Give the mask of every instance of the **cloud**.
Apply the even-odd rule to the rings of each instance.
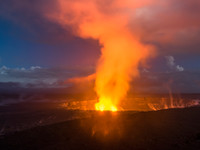
[[[177,65],[176,68],[178,71],[184,71],[184,68],[181,66]]]
[[[46,88],[55,87],[53,88],[60,87],[67,87],[70,85],[65,82],[65,81],[70,78],[77,76],[82,76],[87,75],[92,72],[89,70],[74,69],[50,68],[43,68],[39,66],[32,66],[29,68],[9,68],[5,66],[2,66],[0,69],[0,83],[19,83],[18,85],[22,86],[23,87],[33,87],[37,88],[41,87]]]
[[[62,91],[63,93],[68,92],[73,92],[75,91],[77,92],[84,91],[86,94],[88,91],[93,92],[93,84],[92,80],[94,75],[86,77],[88,78],[83,77],[91,74],[91,70],[70,69],[54,68],[33,67],[27,68],[9,68],[4,66],[0,68],[0,72],[3,72],[3,74],[0,73],[0,87],[1,91],[24,91],[20,89],[25,89],[30,90],[34,92],[36,88],[37,89],[49,89],[53,88],[55,92]],[[158,72],[146,71],[141,70],[139,77],[132,81],[131,86],[131,92],[144,92],[149,93],[147,92],[158,93],[167,93],[168,89],[167,85],[171,82],[170,87],[172,92],[179,93],[195,93],[199,92],[200,88],[200,78],[199,80],[200,72],[198,71],[182,71],[162,72]],[[65,90],[61,89],[70,88],[71,89]],[[38,68],[36,69],[30,69],[32,68]]]
[[[170,68],[173,68],[175,65],[175,60],[173,56],[166,56],[167,64]]]
[[[165,53],[170,52],[174,53],[181,52],[179,53],[187,52],[187,53],[192,51],[198,53],[199,53],[200,34],[200,21],[199,17],[200,11],[200,1],[194,0],[171,0],[163,1],[155,0],[153,5],[142,7],[137,9],[135,17],[133,14],[133,20],[131,24],[132,29],[135,34],[139,34],[144,42],[152,43],[158,47],[158,53]]]
[[[167,62],[168,67],[172,70],[179,71],[184,71],[184,68],[182,66],[178,65],[176,65],[175,60],[173,56],[167,56],[165,57]]]
[[[30,71],[31,70],[43,69],[39,66],[34,66],[30,67]],[[24,68],[24,70],[25,70],[25,69]]]

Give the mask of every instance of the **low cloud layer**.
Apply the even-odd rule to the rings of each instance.
[[[15,87],[34,88],[57,88],[66,87],[70,86],[65,83],[66,80],[75,76],[81,76],[86,75],[91,72],[91,70],[71,69],[51,68],[44,68],[37,66],[33,66],[27,69],[25,68],[9,68],[5,66],[2,66],[0,69],[0,78],[1,88],[8,87]]]
[[[10,68],[3,66],[0,69],[0,89],[15,89],[19,88],[32,89],[32,88],[37,89],[46,89],[50,88],[59,89],[66,88],[79,87],[75,90],[90,89],[91,93],[93,90],[93,84],[94,80],[93,78],[85,80],[79,77],[80,81],[73,77],[78,77],[82,76],[83,77],[87,75],[91,74],[92,70],[79,70],[81,69],[76,70],[52,68],[31,67],[27,69],[23,68]],[[143,69],[140,73],[140,77],[134,80],[131,85],[131,91],[136,92],[167,93],[169,88],[171,88],[172,92],[179,93],[198,93],[200,90],[200,81],[199,77],[200,75],[200,71],[179,71],[174,69],[169,72],[152,72],[151,70]]]

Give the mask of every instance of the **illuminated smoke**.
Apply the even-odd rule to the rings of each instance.
[[[100,45],[102,46],[101,51],[101,56],[98,62],[96,70],[95,90],[99,98],[99,102],[95,106],[97,110],[110,110],[115,111],[119,108],[118,106],[120,101],[125,97],[127,92],[129,88],[129,83],[133,77],[138,75],[138,65],[141,59],[146,58],[149,54],[152,49],[148,46],[143,45],[140,41],[140,38],[134,35],[130,29],[129,22],[132,21],[136,9],[144,6],[145,5],[150,4],[150,0],[144,0],[141,2],[130,0],[111,0],[107,1],[99,0],[58,0],[59,5],[58,10],[52,13],[47,14],[48,17],[58,22],[65,27],[71,27],[75,35],[85,39],[90,38],[98,40]]]

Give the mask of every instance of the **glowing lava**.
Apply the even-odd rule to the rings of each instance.
[[[113,111],[113,112],[117,111],[117,107],[113,105],[112,101],[110,99],[102,98],[101,100],[100,98],[100,102],[95,104],[95,109],[101,111]]]

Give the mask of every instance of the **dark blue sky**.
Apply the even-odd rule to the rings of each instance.
[[[66,40],[61,39],[61,41],[52,42],[50,38],[50,41],[48,38],[55,35],[50,33],[47,35],[41,35],[39,30],[37,33],[30,31],[26,28],[17,24],[11,20],[8,20],[4,18],[0,17],[0,59],[1,57],[0,65],[3,65],[11,67],[28,67],[33,66],[56,67],[66,67],[95,65],[96,61],[100,54],[99,46],[97,41],[89,40],[84,40],[80,38],[75,37],[69,38],[66,34]],[[44,34],[45,31],[41,33]],[[55,38],[56,41],[56,37]]]

